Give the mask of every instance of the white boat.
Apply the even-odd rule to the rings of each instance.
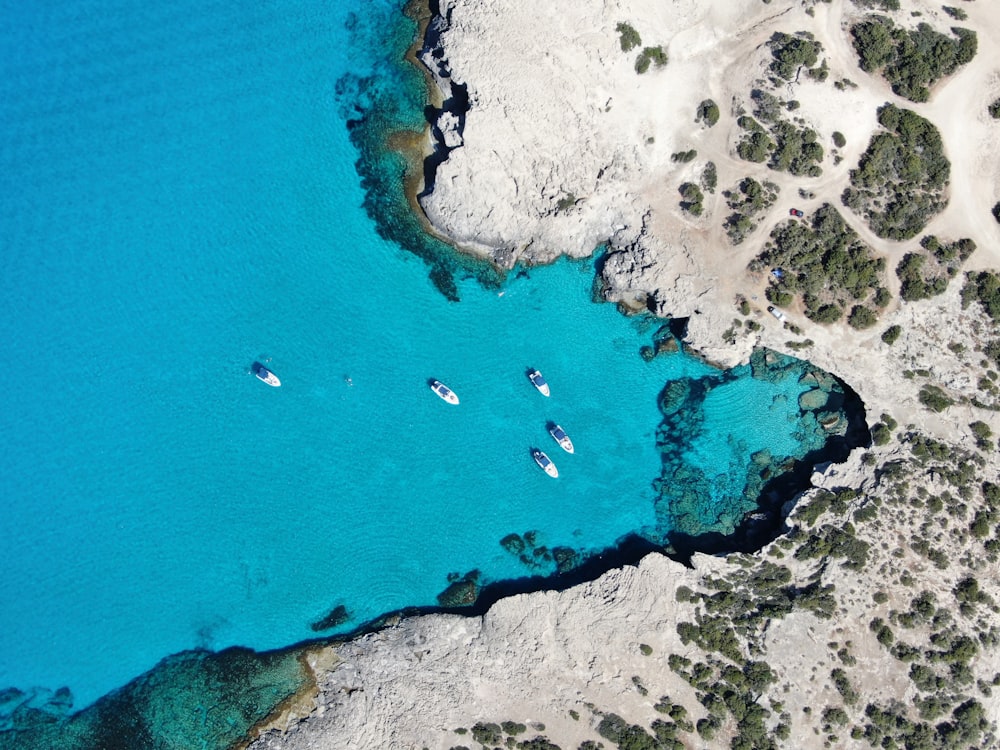
[[[279,387],[281,383],[278,377],[271,371],[259,362],[254,362],[252,366],[252,371],[257,378],[266,384],[273,387]]]
[[[435,379],[430,381],[430,388],[441,398],[448,403],[455,405],[459,404],[459,399],[455,393],[443,383]]]
[[[549,433],[562,449],[568,453],[573,454],[574,452],[574,447],[572,441],[559,424],[554,424],[548,429]]]
[[[529,371],[528,376],[532,383],[538,390],[543,395],[547,397],[550,396],[550,390],[549,386],[538,369]]]
[[[549,477],[558,478],[558,471],[555,465],[544,452],[538,449],[534,448],[532,450],[532,456],[538,466],[544,470]]]

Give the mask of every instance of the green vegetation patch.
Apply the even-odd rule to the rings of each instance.
[[[966,274],[966,282],[961,292],[962,309],[966,308],[973,302],[978,302],[994,323],[1000,322],[1000,277],[996,272],[990,271],[979,272]]]
[[[861,8],[868,9],[877,9],[885,11],[895,11],[900,9],[899,0],[851,0],[855,5]]]
[[[956,275],[961,265],[977,247],[971,239],[965,239],[943,244],[934,236],[925,236],[921,242],[922,252],[911,252],[906,254],[897,267],[896,272],[901,282],[900,296],[903,300],[911,301],[929,298],[941,294],[947,289],[950,279]]]
[[[885,129],[874,134],[856,169],[850,172],[851,187],[845,190],[842,199],[844,204],[865,218],[872,231],[882,238],[901,240],[910,239],[920,232],[931,218],[946,206],[943,192],[949,181],[950,165],[944,154],[940,133],[933,124],[911,111],[887,104],[879,109],[879,123]]]
[[[861,68],[870,73],[881,72],[896,94],[915,102],[924,102],[929,99],[931,86],[939,79],[950,74],[973,59],[977,51],[978,42],[976,33],[972,30],[955,27],[951,29],[953,37],[940,33],[926,23],[920,23],[917,28],[909,30],[896,26],[889,17],[875,15],[855,24],[851,32]]]
[[[680,186],[679,191],[683,199],[680,204],[681,208],[694,216],[700,216],[703,211],[703,202],[704,196],[700,188],[697,184],[690,182],[686,182]]]
[[[819,176],[822,172],[820,165],[824,157],[824,150],[815,131],[810,128],[796,125],[782,118],[782,110],[793,102],[784,102],[768,92],[756,88],[751,94],[754,104],[753,114],[757,119],[744,115],[738,119],[738,125],[747,132],[737,145],[737,154],[744,160],[759,163],[766,162],[769,168],[776,171],[786,171],[797,176]]]
[[[728,216],[723,225],[732,244],[739,245],[756,226],[755,217],[773,204],[779,192],[778,185],[768,181],[761,183],[748,176],[742,180],[731,190],[722,191],[729,209],[733,212]]]
[[[786,81],[795,79],[801,67],[809,69],[816,66],[823,46],[809,32],[801,31],[794,34],[775,32],[767,43],[774,58],[770,65],[770,70]]]
[[[884,284],[885,259],[874,257],[870,248],[859,239],[833,206],[825,203],[813,214],[809,223],[801,221],[786,221],[775,228],[763,250],[750,264],[750,270],[758,272],[774,268],[782,269],[781,279],[773,277],[767,292],[768,298],[777,305],[787,305],[797,297],[801,297],[806,315],[815,322],[827,323],[837,321],[849,307],[864,306],[872,313],[863,319],[865,328],[877,319],[876,309],[886,304],[890,296]]]
[[[635,65],[635,69],[638,74],[644,74],[653,63],[656,67],[662,67],[666,65],[668,61],[667,55],[660,45],[655,47],[644,47],[637,58]]]
[[[641,38],[636,29],[626,22],[617,23],[616,30],[620,35],[619,39],[620,45],[623,52],[628,52],[641,45]]]
[[[718,121],[720,117],[720,111],[718,105],[711,99],[706,99],[699,104],[696,113],[696,122],[703,122],[709,127],[714,126]]]

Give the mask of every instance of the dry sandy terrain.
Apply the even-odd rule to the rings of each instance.
[[[452,149],[422,207],[437,231],[467,251],[490,256],[501,266],[550,260],[558,254],[589,255],[599,243],[610,241],[609,298],[691,318],[687,341],[714,362],[742,362],[756,345],[787,352],[794,336],[765,312],[765,277],[745,269],[792,206],[809,212],[828,201],[888,265],[890,291],[899,291],[892,268],[917,243],[880,240],[839,199],[876,126],[876,109],[887,101],[918,112],[940,128],[951,165],[950,203],[925,230],[945,239],[972,238],[978,246],[966,269],[1000,269],[1000,227],[989,212],[1000,197],[1000,124],[987,115],[987,105],[1000,96],[1000,2],[954,0],[969,16],[961,25],[978,31],[979,49],[973,62],[934,88],[929,103],[913,104],[895,96],[884,81],[859,69],[848,30],[861,13],[851,1],[773,0],[580,0],[539,3],[491,0],[441,0],[440,44],[448,67],[434,66],[446,98],[452,83],[467,85],[471,106],[463,122],[447,113],[436,124]],[[933,566],[910,542],[926,519],[923,503],[899,504],[900,490],[872,468],[910,460],[910,449],[896,441],[813,477],[816,487],[859,489],[849,509],[822,517],[837,528],[868,503],[879,504],[878,520],[858,527],[857,535],[871,546],[868,567],[851,571],[828,559],[797,560],[781,539],[748,560],[698,557],[693,571],[657,555],[565,592],[519,596],[499,602],[484,618],[419,617],[352,643],[317,651],[319,692],[287,716],[254,749],[480,747],[463,731],[478,721],[519,721],[566,749],[594,739],[602,712],[613,711],[644,726],[662,715],[653,708],[662,695],[686,706],[694,719],[705,716],[692,687],[669,669],[668,654],[707,659],[698,647],[679,638],[677,623],[693,620],[701,605],[676,598],[678,587],[710,592],[707,580],[780,560],[797,583],[835,584],[838,600],[829,620],[804,609],[767,622],[742,643],[776,672],[778,682],[761,704],[773,708],[772,729],[784,712],[793,730],[786,747],[869,747],[843,730],[830,742],[819,713],[842,702],[830,671],[844,667],[864,699],[846,711],[860,728],[866,701],[911,706],[921,697],[908,676],[908,665],[890,655],[867,626],[872,617],[906,610],[915,592],[925,588],[944,604],[962,576],[971,574],[1000,601],[1000,569],[963,530],[980,502],[926,530],[954,564]],[[794,308],[787,315],[814,344],[801,355],[843,378],[863,397],[872,423],[885,411],[902,424],[946,441],[955,455],[978,450],[968,424],[980,419],[1000,434],[998,413],[964,404],[933,414],[917,400],[922,381],[939,385],[957,400],[975,397],[982,372],[977,348],[992,325],[976,307],[961,310],[957,282],[942,296],[912,304],[894,301],[876,329],[816,325]],[[772,59],[765,43],[775,31],[804,31],[821,41],[830,72],[825,84],[801,76],[775,94],[802,104],[795,114],[817,131],[827,152],[819,178],[795,177],[738,159],[736,117]],[[720,193],[746,175],[778,183],[781,195],[741,246],[731,246],[721,225],[728,212]],[[619,44],[618,23],[631,23],[646,45],[663,45],[670,63],[639,76]],[[678,185],[698,178],[707,160],[718,165],[718,187],[697,219],[679,209]],[[902,26],[926,21],[943,30],[957,24],[930,0],[902,0],[903,10],[892,15]],[[760,331],[743,330],[731,344],[719,337],[734,317],[736,294],[751,300]],[[908,487],[929,494],[955,492],[938,471],[916,469]],[[1000,668],[997,650],[983,647],[972,667],[984,686]],[[736,726],[731,720],[713,742],[693,732],[681,736],[684,747],[727,747]],[[723,117],[712,129],[694,122],[695,108],[707,97],[718,103]],[[997,480],[996,450],[986,450],[974,481]],[[981,698],[989,721],[1000,722],[1000,703],[986,689]],[[900,324],[904,333],[892,348],[879,338],[889,324]],[[847,137],[836,166],[830,155],[834,130]],[[672,162],[670,155],[691,148],[699,153],[691,163]],[[983,610],[978,628],[1000,624],[996,611]],[[928,624],[903,634],[912,639],[930,634]],[[837,90],[832,83],[844,78],[858,85]],[[925,379],[902,376],[920,368]]]

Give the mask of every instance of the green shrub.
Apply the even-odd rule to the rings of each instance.
[[[792,80],[800,67],[810,68],[816,64],[819,54],[822,50],[822,45],[807,32],[798,32],[793,35],[781,32],[775,32],[768,42],[773,58],[770,69],[781,78],[787,81]]]
[[[616,30],[620,35],[620,45],[623,52],[628,52],[641,45],[641,39],[639,34],[632,26],[627,23],[622,22],[617,24]]]
[[[720,111],[718,105],[711,99],[706,99],[699,104],[696,113],[696,122],[703,122],[709,127],[714,126],[718,121],[720,117]]]
[[[717,169],[714,162],[708,161],[704,169],[701,178],[702,187],[709,193],[714,193],[718,181],[717,174]]]
[[[700,216],[703,211],[703,201],[704,197],[700,188],[695,183],[687,182],[680,186],[679,191],[683,199],[680,205],[683,210],[695,216]]]
[[[995,119],[1000,119],[1000,99],[996,99],[989,105],[988,110],[991,117]]]
[[[940,413],[955,403],[947,396],[941,388],[931,384],[926,384],[921,389],[918,396],[920,403],[932,410]]]
[[[984,312],[995,322],[1000,322],[1000,276],[991,271],[982,271],[980,272],[966,274],[966,282],[961,292],[962,308],[966,308],[974,301],[979,302]]]
[[[846,139],[844,135],[839,131],[835,131],[832,135],[832,139],[834,144],[837,148],[843,148],[846,144]]]
[[[502,732],[501,728],[498,724],[492,723],[477,722],[471,729],[473,738],[482,744],[491,746],[500,744],[502,741]]]
[[[667,55],[660,45],[655,47],[644,47],[638,57],[635,64],[635,69],[637,73],[642,74],[648,70],[651,64],[655,64],[656,67],[661,67],[667,64]]]
[[[854,328],[859,329],[869,328],[877,323],[877,314],[868,307],[861,305],[855,305],[852,309],[847,322]]]
[[[881,337],[882,341],[891,346],[900,337],[902,330],[900,325],[892,325],[883,332]]]
[[[873,443],[879,446],[886,445],[891,441],[892,435],[891,431],[882,423],[876,423],[871,430]]]

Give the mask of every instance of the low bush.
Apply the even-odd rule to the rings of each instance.
[[[641,37],[634,27],[625,22],[617,23],[616,31],[620,34],[619,40],[621,48],[623,52],[628,52],[641,45]]]
[[[815,66],[822,51],[822,45],[808,32],[801,31],[794,34],[789,34],[781,32],[775,32],[767,43],[774,58],[770,66],[771,71],[784,80],[790,81],[794,78],[801,67],[811,68]]]
[[[706,99],[699,104],[696,113],[696,122],[703,122],[709,127],[714,126],[718,121],[720,117],[720,111],[718,105],[711,99]]]
[[[668,59],[666,53],[660,45],[655,47],[644,47],[636,60],[635,69],[637,73],[642,74],[648,70],[651,64],[655,64],[656,67],[661,67],[667,64]]]

